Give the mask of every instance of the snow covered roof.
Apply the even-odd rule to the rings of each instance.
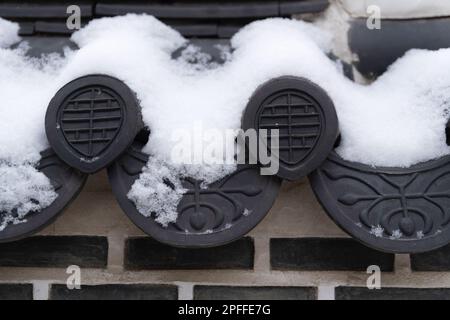
[[[367,12],[367,8],[372,5],[380,7],[381,18],[392,19],[403,19],[420,18],[435,17],[450,16],[450,2],[447,0],[333,0],[340,2],[348,13],[353,17],[367,17],[371,14]]]
[[[192,1],[134,1],[130,3],[104,0],[104,1],[79,1],[84,24],[94,18],[122,15],[129,13],[145,14],[152,15],[175,28],[185,36],[229,38],[243,26],[255,20],[270,17],[288,17],[294,14],[321,12],[327,8],[329,0],[273,0],[269,1],[261,0],[224,1],[216,0]],[[69,34],[73,31],[67,29],[65,23],[68,5],[73,3],[62,0],[51,2],[42,1],[29,2],[9,1],[5,3],[0,3],[0,16],[21,23],[21,35],[26,36],[36,34]]]

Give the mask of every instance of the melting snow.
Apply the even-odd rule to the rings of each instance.
[[[384,228],[383,228],[379,225],[377,226],[372,226],[370,233],[376,237],[382,237],[384,233]]]
[[[422,231],[418,231],[416,234],[418,239],[420,239],[424,238],[424,232]]]
[[[398,230],[395,230],[393,231],[391,237],[389,238],[394,239],[400,239],[403,235],[401,231],[397,229]]]

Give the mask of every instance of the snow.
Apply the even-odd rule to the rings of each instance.
[[[450,78],[447,72],[450,66],[450,52],[447,48],[437,51],[415,50],[409,52],[391,67],[387,73],[369,86],[354,83],[344,77],[338,64],[330,60],[326,54],[330,50],[332,37],[311,24],[287,19],[271,19],[255,22],[243,28],[231,41],[232,51],[222,47],[226,63],[220,66],[211,62],[210,58],[188,43],[179,33],[150,16],[129,14],[125,16],[95,20],[73,35],[72,40],[79,45],[79,50],[71,51],[67,50],[63,58],[55,55],[36,59],[26,58],[24,44],[17,49],[0,49],[0,93],[2,104],[0,108],[0,158],[7,171],[15,171],[18,166],[34,167],[39,159],[39,152],[47,147],[43,121],[48,102],[60,87],[75,78],[89,74],[106,74],[121,79],[136,93],[141,105],[144,122],[151,130],[150,139],[143,151],[151,156],[148,164],[128,195],[143,215],[148,216],[154,211],[159,222],[165,226],[177,218],[176,207],[184,191],[179,180],[187,175],[205,181],[204,186],[235,170],[234,154],[213,153],[217,164],[183,164],[173,158],[174,146],[181,150],[193,150],[195,159],[202,159],[204,150],[199,145],[215,150],[234,147],[234,136],[227,135],[225,139],[206,139],[202,132],[212,131],[221,132],[239,128],[243,110],[252,94],[259,85],[275,77],[289,75],[305,77],[323,87],[334,101],[338,114],[342,139],[337,151],[344,159],[376,166],[395,166],[406,167],[419,162],[437,158],[450,153],[445,141],[445,127],[450,98]],[[6,174],[3,183],[13,190],[21,190],[15,204],[4,200],[8,197],[7,192],[0,192],[0,211],[19,209],[21,204],[34,197],[35,188],[24,188],[10,176]],[[6,46],[16,41],[15,26],[0,20],[0,44]],[[30,185],[49,190],[50,184],[30,174]],[[53,197],[42,191],[40,209]],[[171,59],[172,52],[185,47],[179,59]]]
[[[5,20],[0,17],[0,48],[6,48],[20,41],[20,37],[18,36],[19,28],[19,24],[15,23]]]
[[[26,45],[22,45],[16,50],[0,49],[0,117],[1,121],[0,136],[0,232],[10,223],[16,224],[22,222],[28,213],[48,207],[57,197],[49,180],[44,174],[37,171],[35,167],[40,158],[39,152],[45,149],[47,145],[44,130],[44,114],[49,101],[54,94],[57,87],[52,84],[56,69],[60,68],[61,59],[54,56],[45,57],[41,60],[25,58]],[[0,47],[6,47],[18,41],[18,25],[0,19]]]
[[[171,222],[176,221],[177,215],[177,205],[181,199],[185,191],[182,186],[180,181],[180,177],[175,168],[169,168],[166,163],[162,163],[157,157],[151,157],[140,177],[132,187],[128,196],[135,204],[139,212],[148,218],[154,213],[156,213],[156,221],[163,225],[167,226]]]
[[[395,230],[393,231],[391,237],[390,235],[390,239],[396,240],[401,238],[403,235],[401,231],[397,229],[398,230]]]
[[[38,211],[42,208],[48,207],[57,197],[47,177],[29,165],[11,165],[2,163],[0,166],[0,207],[2,208],[0,216],[0,231],[4,230],[9,223],[17,223],[23,220],[29,212]]]
[[[383,236],[384,232],[384,228],[383,228],[379,225],[377,226],[372,226],[370,233],[371,234],[378,238]]]

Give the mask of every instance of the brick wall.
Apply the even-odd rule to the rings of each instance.
[[[306,180],[295,183],[285,183],[274,207],[264,221],[245,238],[220,248],[191,250],[165,246],[147,237],[128,220],[117,204],[110,190],[105,172],[92,176],[80,196],[56,222],[36,236],[17,242],[0,245],[0,299],[112,299],[222,299],[380,299],[416,298],[431,299],[450,299],[450,247],[424,254],[395,256],[372,250],[347,237],[325,214],[315,199]],[[366,290],[366,270],[369,265],[378,265],[382,271],[382,290]],[[81,267],[82,290],[68,290],[65,284],[68,276],[65,269],[70,265],[77,265]]]

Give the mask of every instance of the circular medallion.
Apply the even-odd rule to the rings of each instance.
[[[76,79],[60,89],[50,103],[46,116],[46,134],[51,146],[61,159],[73,167],[85,173],[94,173],[108,166],[131,145],[136,135],[143,126],[139,108],[135,94],[121,81],[111,77],[102,75],[93,75]]]
[[[268,154],[273,154],[273,150],[277,150],[280,167],[278,173],[279,177],[290,180],[299,179],[307,175],[319,166],[326,158],[331,151],[338,135],[338,121],[333,103],[324,90],[310,81],[302,78],[290,77],[281,77],[272,80],[259,87],[250,100],[243,117],[242,126],[244,130],[257,129],[259,133],[259,138],[266,136],[269,137],[262,143],[268,150]],[[273,143],[275,134],[278,138],[278,146]],[[266,134],[262,134],[262,129],[266,130]],[[276,134],[271,130],[278,130],[278,134]],[[253,155],[259,159],[259,155]]]

